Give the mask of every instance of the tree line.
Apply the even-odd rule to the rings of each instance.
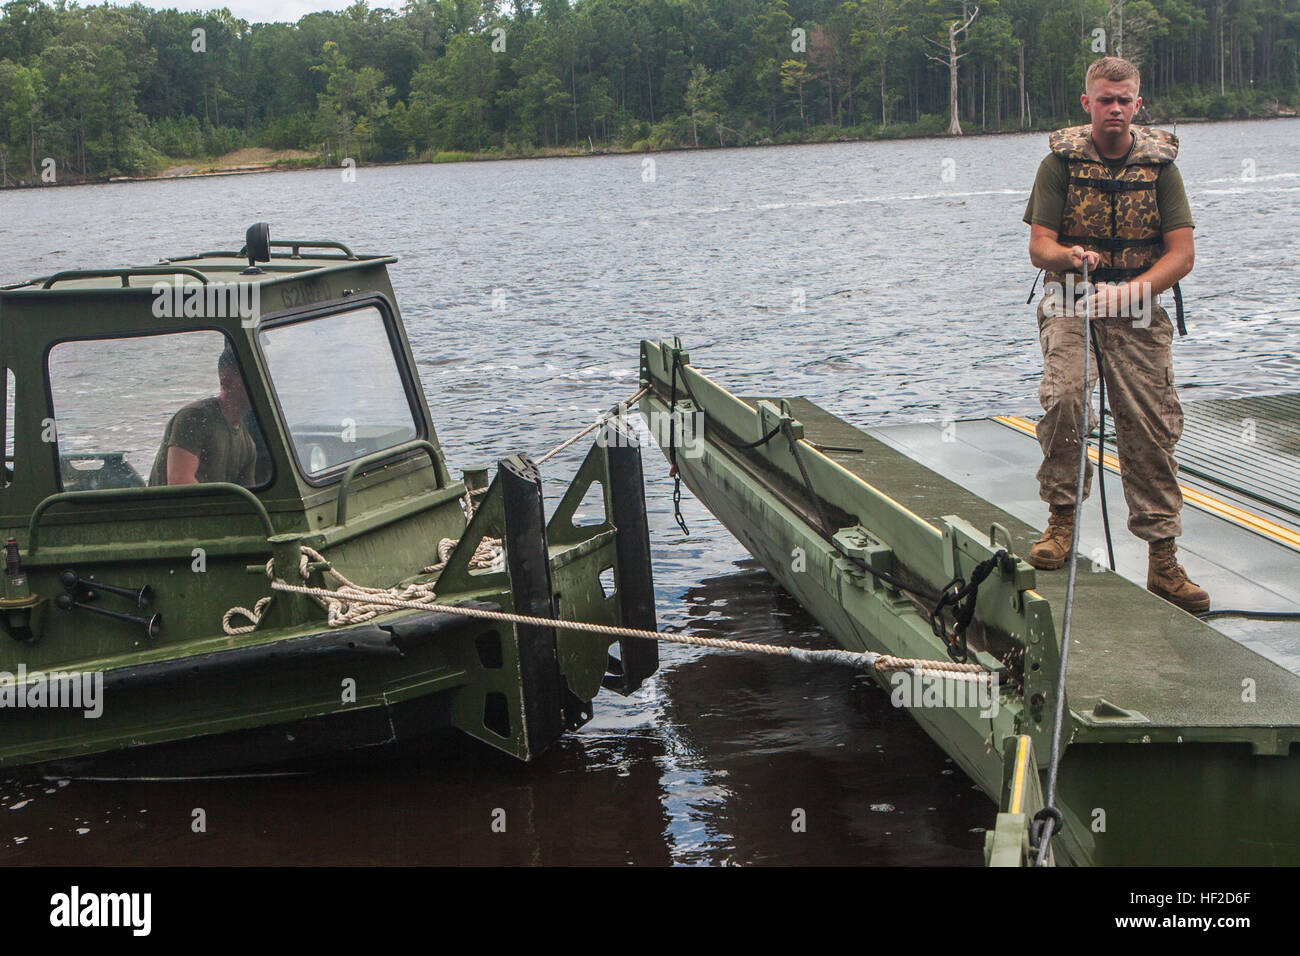
[[[512,0],[409,0],[397,12],[359,0],[342,12],[310,13],[294,23],[248,23],[222,9],[201,14],[123,5],[12,0],[0,9],[0,175],[5,183],[39,182],[45,169],[87,177],[149,173],[175,158],[208,158],[247,146],[309,150],[317,163],[394,161],[450,154],[530,155],[550,149],[644,149],[1041,128],[1079,119],[1077,97],[1088,62],[1110,52],[1139,62],[1150,119],[1277,114],[1300,99],[1300,0],[808,0]]]

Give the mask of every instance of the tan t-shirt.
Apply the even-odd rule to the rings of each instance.
[[[167,485],[167,455],[169,447],[179,447],[195,455],[199,461],[196,477],[199,482],[231,482],[249,487],[254,486],[257,454],[254,439],[242,425],[230,425],[222,413],[216,397],[190,403],[179,410],[169,423],[150,475],[149,484],[155,486]]]

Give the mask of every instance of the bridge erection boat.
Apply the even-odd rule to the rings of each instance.
[[[537,466],[522,453],[453,479],[437,436],[388,274],[394,257],[356,254],[336,241],[276,241],[260,223],[240,251],[214,251],[138,268],[65,271],[0,290],[0,360],[8,382],[5,479],[0,494],[0,545],[7,541],[0,637],[0,766],[57,764],[65,770],[113,755],[115,764],[155,774],[204,772],[387,744],[451,727],[525,761],[592,717],[592,700],[603,686],[627,694],[658,667],[654,642],[627,638],[613,656],[608,635],[559,630],[536,620],[563,618],[655,628],[639,451],[629,439],[597,441],[548,520]],[[445,607],[528,615],[533,623],[463,616]],[[573,516],[590,491],[604,514],[578,525]]]
[[[642,414],[672,426],[655,429],[686,486],[845,649],[924,659],[976,661],[996,682],[996,703],[957,699],[942,687],[910,687],[907,674],[877,675],[879,681],[1002,810],[985,843],[990,864],[1034,862],[1027,826],[1041,804],[1054,718],[1066,573],[1037,571],[1014,555],[1027,551],[1046,515],[1033,478],[1041,457],[1031,420],[1013,418],[859,429],[802,398],[737,397],[696,369],[677,343],[643,341],[641,346]],[[1197,619],[1145,590],[1146,543],[1118,534],[1115,572],[1108,570],[1096,495],[1085,512],[1073,616],[1056,806],[1065,822],[1051,843],[1053,862],[1086,865],[1300,864],[1300,450],[1300,395],[1190,403],[1180,454],[1185,510],[1179,557],[1220,608],[1273,613]]]

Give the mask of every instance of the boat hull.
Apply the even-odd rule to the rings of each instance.
[[[531,616],[536,623],[475,618],[440,610],[396,610],[353,625],[329,627],[324,610],[309,597],[280,591],[247,633],[176,640],[113,658],[69,661],[45,668],[23,667],[15,682],[0,687],[0,767],[59,764],[148,748],[156,755],[212,746],[199,762],[210,772],[321,752],[381,745],[451,727],[526,762],[540,756],[564,733],[584,725],[593,715],[592,702],[602,688],[631,694],[658,665],[654,642],[573,631],[543,623],[557,619],[655,629],[639,448],[627,438],[594,444],[548,524],[544,513],[540,476],[528,458],[506,459],[436,578],[416,576],[435,585],[440,605]],[[573,515],[594,483],[604,493],[604,521],[577,526]],[[275,568],[298,574],[300,538],[286,535],[273,540]],[[499,566],[475,568],[473,558],[485,537],[504,542]],[[612,570],[616,589],[607,594],[601,577]],[[31,695],[58,683],[59,697]]]

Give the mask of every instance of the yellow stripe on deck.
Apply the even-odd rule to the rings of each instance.
[[[1300,533],[1223,499],[1180,483],[1179,487],[1185,500],[1195,506],[1294,549],[1300,552]],[[996,416],[994,420],[1036,438],[1036,427],[1033,422],[1018,416]],[[1116,473],[1122,473],[1119,461],[1115,455],[1108,452],[1105,456],[1105,466]],[[1098,453],[1096,449],[1089,447],[1089,458],[1094,464],[1098,464]]]
[[[1010,813],[1015,814],[1021,813],[1022,800],[1025,784],[1027,761],[1030,745],[1030,737],[1021,734],[1017,741],[1016,764],[1012,787]]]

